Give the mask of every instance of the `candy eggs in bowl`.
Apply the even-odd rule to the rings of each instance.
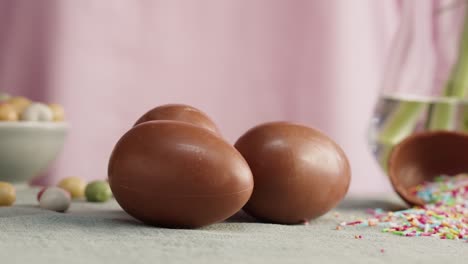
[[[63,108],[56,104],[49,105],[31,100],[21,96],[10,96],[4,93],[0,93],[2,95],[0,98],[0,181],[16,183],[25,183],[40,175],[55,159],[62,149],[67,134],[68,126],[64,119]]]

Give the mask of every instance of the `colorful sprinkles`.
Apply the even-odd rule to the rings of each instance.
[[[436,178],[434,182],[427,182],[414,188],[412,192],[427,203],[423,206],[417,206],[404,210],[392,212],[386,212],[381,209],[369,209],[368,212],[372,216],[365,220],[359,220],[351,222],[343,222],[335,229],[339,230],[343,227],[348,226],[378,226],[383,228],[382,232],[408,237],[436,237],[441,239],[460,240],[468,241],[468,174],[462,174],[451,177],[443,175]]]

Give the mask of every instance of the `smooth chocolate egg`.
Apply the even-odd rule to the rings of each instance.
[[[108,170],[109,183],[115,198],[122,208],[132,216],[148,224],[167,227],[173,227],[196,228],[225,220],[240,210],[248,200],[253,190],[253,178],[247,163],[236,149],[211,131],[186,123],[175,121],[148,121],[132,128],[118,141],[111,155]]]
[[[238,139],[235,146],[247,161],[252,171],[255,184],[253,193],[251,198],[244,208],[246,212],[260,219],[275,223],[294,224],[321,216],[337,205],[344,197],[349,187],[351,175],[349,162],[343,150],[331,139],[319,131],[302,125],[284,122],[273,122],[260,125],[251,129]]]
[[[431,181],[436,177],[442,175],[446,175],[450,176],[468,172],[468,134],[458,132],[438,131],[432,132],[421,132],[408,137],[394,147],[390,155],[388,166],[388,172],[392,185],[401,198],[411,205],[424,205],[423,201],[411,192],[414,187],[427,181]]]
[[[137,120],[135,126],[141,123],[149,121],[166,120],[171,120],[184,122],[199,126],[209,130],[215,133],[220,134],[219,130],[216,125],[207,114],[196,108],[188,105],[180,104],[166,104],[154,108],[150,110]]]

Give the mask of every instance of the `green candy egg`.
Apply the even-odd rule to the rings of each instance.
[[[85,196],[88,202],[105,202],[109,200],[112,196],[112,192],[109,185],[106,181],[97,180],[89,183],[86,187],[85,192]]]
[[[6,101],[10,99],[11,97],[10,95],[4,92],[1,92],[0,90],[0,102]]]

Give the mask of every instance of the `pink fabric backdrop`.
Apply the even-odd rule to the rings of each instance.
[[[371,112],[379,89],[384,59],[398,22],[396,1],[361,0],[357,1],[339,0],[209,0],[193,1],[171,0],[137,1],[115,0],[111,1],[91,0],[34,1],[2,0],[0,4],[0,90],[30,96],[35,99],[58,102],[64,105],[72,127],[63,152],[46,177],[46,182],[54,183],[61,177],[76,175],[91,179],[106,178],[108,158],[114,144],[141,114],[153,106],[168,103],[187,103],[200,108],[213,117],[231,143],[247,129],[261,122],[276,120],[287,120],[301,122],[321,129],[343,146],[352,164],[353,178],[350,193],[390,191],[389,183],[372,158],[367,147],[366,134]]]

